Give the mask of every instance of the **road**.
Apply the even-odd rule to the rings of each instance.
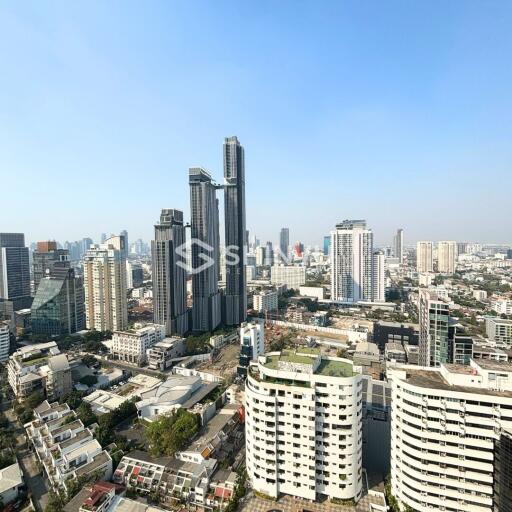
[[[43,512],[48,502],[48,488],[46,480],[41,474],[38,469],[36,455],[29,450],[24,429],[17,419],[13,411],[10,409],[5,411],[5,415],[15,430],[16,444],[16,453],[20,466],[22,470],[25,482],[30,493],[37,512]]]

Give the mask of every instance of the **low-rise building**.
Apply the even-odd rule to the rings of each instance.
[[[499,361],[508,361],[509,359],[507,352],[497,347],[490,345],[491,344],[474,343],[473,348],[473,359],[477,360],[481,359],[485,359]]]
[[[499,315],[512,315],[512,300],[504,298],[498,298],[491,301],[491,308]]]
[[[483,301],[487,299],[487,292],[484,290],[474,289],[472,292],[472,297],[478,301]]]
[[[23,399],[35,391],[40,391],[50,400],[54,400],[66,395],[72,390],[72,384],[71,371],[66,354],[61,354],[55,342],[48,342],[22,347],[10,356],[7,366],[9,383],[16,397]]]
[[[49,481],[54,488],[67,488],[67,481],[85,475],[95,473],[106,479],[110,478],[112,474],[112,460],[108,454],[94,437],[90,429],[85,427],[74,411],[71,410],[67,404],[51,403],[45,401],[34,410],[35,419],[26,426],[27,435],[41,464],[45,471]]]
[[[386,361],[395,361],[398,363],[406,363],[407,359],[405,350],[401,343],[389,342],[385,346],[385,357]]]
[[[18,462],[16,462],[0,470],[0,503],[2,507],[7,505],[12,502],[17,500],[20,494],[20,492],[24,487],[24,481],[22,472]]]
[[[397,322],[379,321],[374,322],[373,331],[373,342],[377,344],[380,350],[384,350],[385,346],[388,342],[392,342],[399,343],[403,345],[407,344],[412,345],[418,345],[418,340],[419,332],[415,327]]]
[[[111,352],[114,357],[120,360],[136,364],[140,366],[146,363],[147,353],[148,349],[165,338],[165,326],[156,324],[151,324],[143,326],[137,326],[133,329],[113,332]]]
[[[487,336],[491,342],[499,342],[504,343],[508,345],[512,345],[512,320],[503,319],[495,317],[486,317],[485,321],[486,325],[486,332]]]
[[[315,298],[315,299],[322,300],[325,298],[325,291],[323,287],[301,286],[299,288],[299,292],[300,296]]]
[[[160,415],[168,413],[181,407],[189,408],[203,398],[218,385],[214,383],[206,385],[199,376],[191,376],[171,375],[163,382],[158,386],[140,394],[141,400],[136,403],[139,417],[151,422]]]
[[[148,368],[156,370],[163,371],[172,366],[172,360],[179,357],[186,355],[186,349],[185,338],[177,337],[169,337],[155,343],[152,347],[147,350],[147,354]]]

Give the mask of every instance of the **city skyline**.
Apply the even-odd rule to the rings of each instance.
[[[398,226],[404,228],[406,246],[420,240],[464,240],[488,243],[511,243],[512,231],[507,219],[507,192],[511,185],[510,120],[512,109],[507,87],[512,71],[505,65],[512,45],[508,29],[512,16],[511,5],[497,4],[490,7],[456,1],[444,6],[440,17],[436,5],[370,4],[326,4],[324,9],[283,2],[269,10],[262,6],[239,5],[235,11],[223,3],[201,5],[156,3],[151,13],[133,6],[100,5],[72,5],[4,4],[0,9],[0,26],[5,49],[2,59],[6,79],[0,85],[0,166],[3,186],[12,191],[22,190],[31,208],[19,208],[19,193],[4,196],[2,230],[25,233],[29,242],[53,238],[62,241],[127,229],[131,239],[151,240],[153,224],[161,209],[176,208],[188,213],[187,168],[199,165],[209,169],[220,183],[222,176],[222,139],[236,134],[247,149],[246,196],[248,229],[262,240],[278,241],[280,224],[290,227],[290,240],[316,244],[343,218],[365,218],[374,229],[376,245],[390,244]],[[143,184],[158,183],[147,196],[151,206],[130,216]],[[186,26],[197,26],[199,35],[190,39]],[[206,36],[210,26],[220,27],[215,37]],[[208,88],[194,76],[208,76]],[[314,193],[319,199],[317,204],[308,202]],[[431,219],[434,210],[443,222]]]

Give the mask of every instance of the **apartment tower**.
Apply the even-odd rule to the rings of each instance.
[[[218,200],[216,196],[217,187],[212,181],[211,175],[205,169],[197,167],[189,169],[190,200],[191,210],[191,267],[193,297],[192,320],[193,331],[201,332],[212,331],[221,323],[221,296],[218,287],[220,264],[219,213]]]
[[[246,246],[245,241],[247,233],[246,228],[245,193],[245,172],[244,149],[238,140],[236,136],[225,138],[223,149],[224,158],[225,239],[226,257],[225,273],[226,277],[226,286],[224,300],[224,321],[226,325],[238,325],[245,321],[247,314],[247,288],[245,268],[246,264]]]
[[[183,335],[188,331],[187,292],[186,285],[186,259],[184,251],[186,238],[182,211],[173,209],[163,209],[160,218],[160,222],[155,225],[155,239],[151,242],[152,256],[152,267],[154,318],[155,323],[165,326],[166,335],[171,336],[176,334]]]

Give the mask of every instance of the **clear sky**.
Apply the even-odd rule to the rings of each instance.
[[[187,169],[198,164],[209,168],[219,181],[222,176],[222,144],[224,136],[237,135],[246,150],[247,227],[262,240],[277,240],[280,227],[290,226],[290,239],[317,244],[339,219],[366,217],[378,243],[390,243],[394,229],[404,227],[406,243],[422,239],[448,239],[512,243],[512,1],[300,1],[110,1],[59,2],[41,1],[0,2],[0,231],[24,231],[29,241],[44,239],[70,240],[128,229],[131,241],[139,237],[149,240],[161,208],[182,208],[189,217]]]

